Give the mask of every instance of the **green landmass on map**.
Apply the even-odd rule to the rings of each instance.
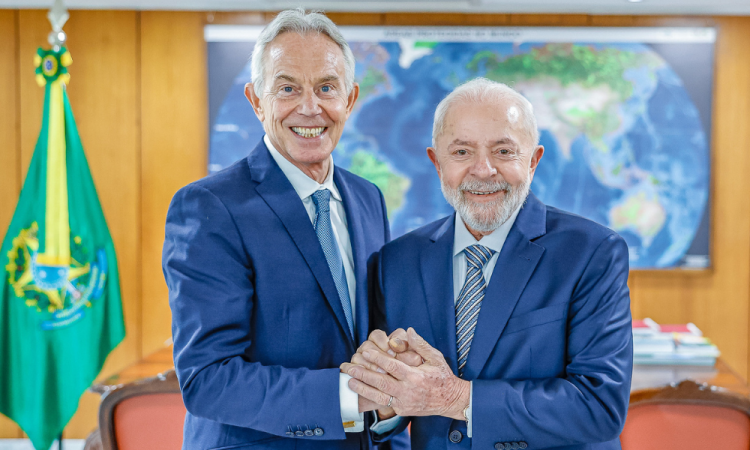
[[[486,78],[508,84],[521,89],[530,101],[550,105],[545,109],[550,117],[538,117],[539,122],[555,123],[560,125],[558,138],[563,146],[563,154],[569,155],[568,147],[577,134],[584,133],[596,149],[605,153],[609,151],[605,136],[616,131],[623,124],[617,107],[633,95],[633,82],[624,75],[628,69],[642,67],[655,67],[660,64],[649,54],[611,48],[598,48],[587,45],[553,43],[533,48],[522,54],[505,57],[492,51],[478,51],[467,65],[468,70],[476,74],[483,73]]]
[[[600,85],[607,85],[623,100],[632,95],[633,84],[623,76],[625,70],[643,63],[638,53],[611,48],[597,49],[589,46],[570,44],[549,44],[539,48],[533,48],[529,52],[503,59],[493,51],[483,51],[476,54],[467,67],[476,73],[483,63],[486,70],[486,78],[507,83],[547,76],[556,78],[564,86],[577,82],[588,88]]]
[[[365,99],[376,90],[378,86],[387,82],[387,77],[385,73],[371,66],[369,66],[359,83],[360,93],[360,100]]]
[[[409,179],[393,172],[389,169],[388,165],[378,159],[373,155],[364,151],[357,151],[352,157],[351,163],[348,170],[353,173],[366,179],[374,184],[382,191],[386,204],[389,217],[403,206],[405,195],[409,188],[410,184]]]

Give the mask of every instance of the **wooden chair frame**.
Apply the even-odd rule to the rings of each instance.
[[[174,370],[170,370],[157,376],[122,385],[110,386],[97,386],[96,392],[102,393],[102,402],[99,409],[99,429],[90,435],[85,444],[85,450],[118,450],[115,437],[114,422],[114,412],[117,405],[124,400],[133,397],[152,394],[180,393],[179,384]],[[97,443],[97,436],[100,440]]]
[[[662,387],[639,390],[632,393],[630,397],[630,407],[651,404],[670,404],[716,406],[734,409],[744,413],[750,417],[750,398],[735,393],[727,389],[705,383],[699,384],[692,380],[684,380],[677,384],[673,384]]]

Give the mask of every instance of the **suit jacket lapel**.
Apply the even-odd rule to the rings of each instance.
[[[341,194],[346,215],[347,224],[352,250],[356,283],[355,295],[356,301],[354,315],[358,345],[367,340],[369,329],[369,311],[367,293],[367,263],[365,259],[367,255],[365,243],[365,234],[362,221],[363,217],[360,209],[363,199],[358,198],[357,192],[352,190],[342,174],[341,170],[334,170],[334,181]]]
[[[452,215],[444,219],[444,222],[431,237],[431,244],[424,249],[421,255],[421,273],[427,310],[430,316],[433,335],[435,339],[434,346],[442,353],[454,372],[457,373],[455,309],[454,305],[453,282],[453,251],[455,217]]]
[[[508,321],[543,253],[544,248],[530,241],[546,233],[546,207],[530,192],[526,203],[519,213],[502,249],[483,299],[473,340],[464,373],[464,378],[469,380],[474,379],[480,374]]]
[[[301,200],[289,181],[273,159],[262,140],[248,158],[253,179],[259,183],[256,187],[256,191],[270,207],[281,221],[313,273],[324,295],[339,323],[341,331],[354,352],[354,344],[331,273],[314,229]]]

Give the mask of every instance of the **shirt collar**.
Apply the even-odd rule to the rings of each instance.
[[[508,220],[490,234],[485,236],[478,242],[467,229],[463,220],[457,212],[455,215],[455,227],[454,237],[453,256],[460,254],[466,248],[475,244],[480,244],[499,254],[522,206],[519,206],[513,213]]]
[[[316,191],[323,188],[328,189],[331,193],[332,198],[340,202],[342,198],[333,180],[334,166],[333,161],[331,156],[329,156],[330,161],[328,173],[323,183],[321,184],[311,178],[284,157],[280,153],[272,144],[267,135],[264,135],[264,142],[274,160],[292,185],[299,197],[303,200],[311,195]]]

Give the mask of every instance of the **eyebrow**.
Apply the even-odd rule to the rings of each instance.
[[[339,81],[341,79],[336,75],[328,75],[319,80],[318,83],[322,83],[335,81]]]
[[[295,78],[291,76],[281,73],[283,74],[278,74],[273,78],[276,80],[285,80],[292,83],[299,84],[299,81]],[[319,80],[316,84],[330,82],[334,81],[338,81],[341,79],[336,75],[327,75]]]
[[[493,142],[493,145],[508,144],[515,146],[517,145],[517,143],[514,139],[510,138],[503,138]]]
[[[288,75],[282,74],[277,74],[274,78],[274,80],[285,80],[294,83],[298,83],[298,81],[293,77]]]
[[[459,139],[455,139],[450,145],[469,146],[475,146],[478,144],[474,141],[466,141]],[[498,140],[497,140],[492,143],[493,146],[503,144],[508,144],[517,145],[514,139],[508,138],[503,138]]]

